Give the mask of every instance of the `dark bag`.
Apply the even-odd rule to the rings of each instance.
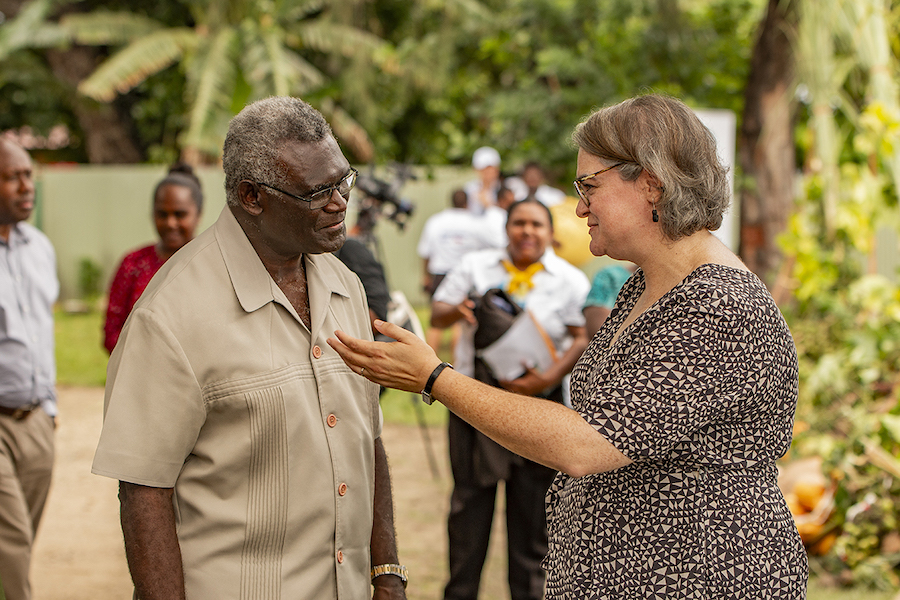
[[[476,351],[485,348],[501,337],[509,328],[523,309],[512,300],[504,290],[497,288],[489,289],[481,298],[475,299],[474,317],[477,323],[477,327],[474,333],[474,347]]]

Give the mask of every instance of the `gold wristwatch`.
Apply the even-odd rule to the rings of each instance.
[[[405,589],[407,587],[408,579],[408,573],[407,569],[404,565],[396,564],[383,564],[372,568],[371,573],[371,577],[373,585],[376,578],[383,575],[394,575],[400,578]]]

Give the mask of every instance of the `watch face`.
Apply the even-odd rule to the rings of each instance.
[[[427,405],[431,405],[433,402],[432,394],[423,392],[422,395],[423,402],[427,404]]]

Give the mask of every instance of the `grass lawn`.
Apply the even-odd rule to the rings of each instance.
[[[813,578],[809,581],[807,600],[893,600],[898,597],[897,592],[891,591],[878,591],[862,588],[830,587],[817,578]]]
[[[108,357],[104,348],[102,335],[103,317],[98,311],[83,313],[67,313],[58,309],[55,314],[57,378],[59,385],[73,386],[100,387],[105,386],[106,368]]]

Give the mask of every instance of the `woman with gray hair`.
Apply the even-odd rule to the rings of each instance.
[[[548,571],[547,598],[749,598],[794,599],[805,597],[808,568],[805,552],[785,501],[777,485],[775,461],[789,450],[798,391],[797,357],[790,331],[763,283],[713,235],[729,202],[725,170],[717,160],[714,137],[682,102],[662,95],[645,95],[595,112],[576,128],[578,216],[587,220],[592,254],[633,262],[639,267],[625,285],[611,314],[573,369],[571,391],[573,409],[484,386],[449,369],[416,337],[386,323],[377,326],[398,343],[366,343],[337,332],[331,343],[350,367],[382,385],[425,393],[510,450],[560,471],[546,497],[551,548],[543,564]]]

